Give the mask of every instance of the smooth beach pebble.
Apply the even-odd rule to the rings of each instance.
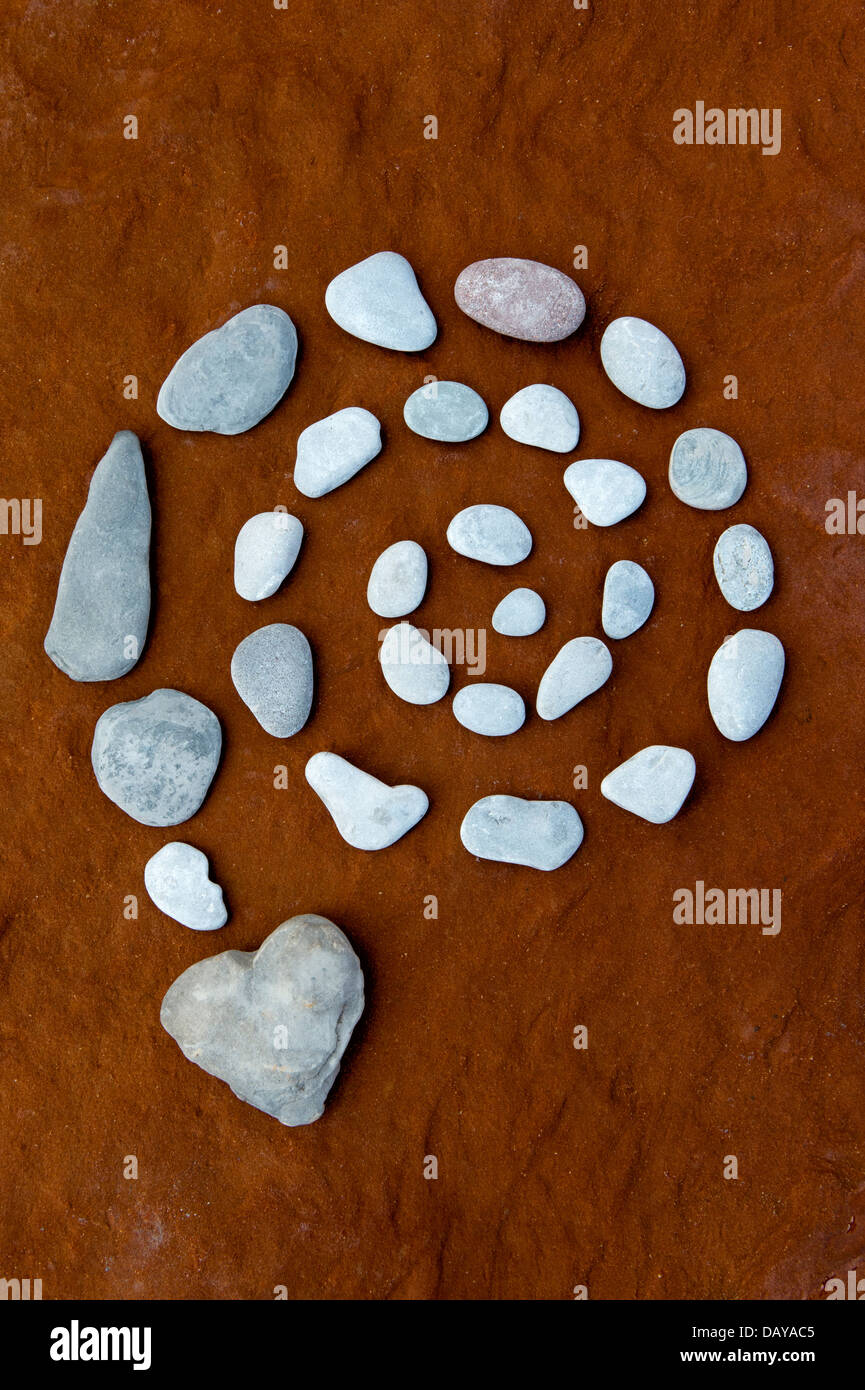
[[[379,616],[388,618],[403,617],[416,609],[423,599],[427,584],[428,566],[426,553],[419,544],[411,540],[403,540],[390,545],[376,560],[371,571],[367,589],[367,602],[372,611]]]
[[[96,724],[91,751],[92,764],[98,784],[107,797],[138,822],[150,826],[167,826],[182,823],[194,815],[203,803],[219,763],[222,741],[220,721],[203,703],[177,690],[160,689],[141,699],[114,705],[104,712]]]
[[[197,340],[179,359],[160,388],[156,409],[161,418],[177,429],[234,435],[250,429],[272,411],[286,391],[294,375],[298,337],[292,320],[282,309],[261,303],[250,307],[233,316],[225,324]]]
[[[469,387],[455,381],[433,381],[419,388],[406,400],[403,411],[405,423],[416,434],[435,441],[451,443],[466,442],[480,435],[488,424],[489,415],[487,407],[480,395]]]
[[[463,312],[476,321],[504,335],[532,342],[557,342],[574,333],[585,317],[585,300],[581,290],[569,276],[554,268],[535,261],[517,258],[493,258],[472,263],[458,275],[454,291],[456,302]]]
[[[413,352],[423,350],[431,345],[437,334],[436,321],[418,286],[416,276],[409,262],[398,253],[387,251],[377,253],[343,271],[330,282],[325,293],[326,308],[332,319],[343,329],[358,338],[389,349]]]
[[[332,752],[321,752],[312,756],[306,764],[305,775],[308,782],[327,808],[342,838],[352,847],[366,851],[375,851],[392,845],[417,824],[426,813],[429,803],[426,794],[418,787],[409,784],[391,787]]]
[[[742,495],[747,483],[747,465],[741,449],[734,439],[721,431],[706,427],[699,427],[685,432],[678,437],[672,448],[669,465],[669,480],[672,491],[683,502],[694,508],[704,510],[721,510],[734,505]]]
[[[597,690],[606,682],[612,670],[612,657],[604,642],[597,638],[582,636],[571,640],[562,647],[544,673],[539,684],[536,705],[538,715],[545,720],[553,720],[560,717]]]
[[[463,819],[460,834],[464,846],[472,854],[484,859],[525,866],[546,871],[557,869],[569,860],[579,847],[584,835],[582,821],[571,803],[559,801],[532,801],[508,795],[492,795],[475,802]]]
[[[276,623],[257,629],[238,644],[231,659],[231,676],[237,692],[267,733],[280,738],[290,737],[299,731],[307,721],[312,705],[314,682],[312,653],[307,639],[299,629],[288,624]]]
[[[774,635],[762,630],[744,629],[725,640],[713,657],[708,671],[707,687],[709,707],[716,726],[725,737],[733,741],[743,741],[753,736],[765,723],[775,704],[784,672],[785,656],[783,645]]]
[[[611,772],[602,781],[600,790],[603,796],[617,805],[654,824],[662,824],[674,819],[692,788],[696,770],[695,760],[688,750],[672,746],[653,745],[643,749]]]
[[[454,715],[460,724],[472,732],[487,736],[504,736],[514,733],[523,725],[525,718],[525,705],[519,694],[510,687],[493,683],[478,683],[463,688],[455,695],[452,706]]]
[[[237,1097],[290,1127],[318,1120],[339,1069],[341,1058],[364,1007],[364,982],[360,963],[346,936],[334,923],[315,914],[302,914],[283,922],[254,953],[230,950],[194,963],[173,982],[163,1000],[159,1017],[163,1028],[177,1043],[186,1058],[230,1086]]]
[[[643,567],[634,562],[623,560],[613,564],[607,572],[604,586],[602,608],[602,627],[608,637],[621,640],[636,632],[648,619],[654,603],[654,588],[651,578]]]
[[[435,703],[445,695],[450,683],[450,667],[444,655],[430,643],[424,634],[408,622],[400,622],[388,631],[380,646],[379,659],[385,680],[392,692],[408,703],[423,705]]]
[[[527,636],[536,633],[543,625],[546,615],[545,605],[541,596],[531,589],[523,587],[514,589],[501,600],[493,613],[492,622],[494,630],[503,635],[512,636]]]
[[[646,494],[646,484],[641,474],[628,465],[612,459],[590,459],[573,462],[565,471],[563,479],[566,488],[579,507],[584,517],[593,525],[606,527],[617,523],[633,513],[642,504]]]
[[[773,590],[774,572],[772,553],[767,541],[757,529],[747,524],[737,524],[724,531],[716,544],[713,559],[715,575],[723,596],[732,607],[740,611],[752,611],[766,602]]]
[[[292,569],[299,553],[304,533],[302,523],[294,516],[284,511],[272,511],[255,515],[242,526],[236,538],[234,560],[234,581],[236,592],[247,601],[259,601],[274,594]]]
[[[569,452],[577,447],[580,431],[579,416],[572,402],[561,390],[545,384],[534,384],[524,388],[509,398],[500,412],[500,424],[506,435],[518,442],[556,452]]]
[[[294,478],[295,487],[308,498],[318,498],[343,485],[381,452],[380,422],[372,413],[360,407],[347,407],[305,428],[298,439]]]
[[[671,340],[654,325],[640,318],[626,316],[618,318],[609,324],[602,337],[600,351],[602,363],[608,377],[623,394],[640,404],[655,409],[668,408],[677,403],[685,390],[686,378],[681,357]]]
[[[207,855],[185,842],[170,842],[149,859],[144,870],[145,885],[150,898],[162,912],[190,929],[202,931],[214,930],[223,926],[228,919],[221,888],[210,880]]]
[[[510,508],[492,504],[477,504],[461,511],[452,520],[447,530],[447,542],[458,553],[469,558],[496,565],[511,565],[519,563],[528,556],[532,547],[532,536],[525,524]]]
[[[151,512],[142,453],[137,436],[128,430],[118,432],[91,477],[86,504],[74,527],[63,562],[52,619],[44,641],[45,652],[59,669],[76,681],[103,681],[121,677],[134,667],[144,647],[149,621],[151,594],[149,563]]]

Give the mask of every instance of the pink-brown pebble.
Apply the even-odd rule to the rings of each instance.
[[[455,300],[463,312],[478,322],[504,335],[534,342],[557,342],[570,335],[580,326],[585,315],[585,300],[582,292],[572,279],[557,269],[532,260],[505,257],[482,260],[471,264],[462,270],[455,283]]]

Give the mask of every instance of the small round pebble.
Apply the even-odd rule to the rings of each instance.
[[[367,602],[374,613],[385,618],[403,617],[416,609],[423,599],[427,584],[428,566],[426,553],[419,544],[411,540],[403,540],[390,545],[376,560],[371,571],[367,589]]]
[[[688,750],[672,746],[654,745],[643,749],[611,772],[602,781],[600,790],[604,798],[654,824],[664,824],[673,819],[680,809],[692,787],[696,770],[695,760]]]
[[[581,290],[571,278],[555,268],[532,260],[504,257],[478,261],[466,267],[457,278],[454,293],[457,304],[472,319],[504,335],[532,342],[558,342],[573,333],[581,324],[585,315],[585,300]]]
[[[274,594],[294,566],[301,547],[304,532],[302,524],[296,517],[284,511],[272,511],[255,515],[245,523],[238,534],[235,545],[234,570],[234,582],[237,593],[247,601],[259,601]]]
[[[512,636],[529,636],[539,631],[545,621],[546,611],[544,601],[536,591],[525,587],[515,589],[505,596],[497,606],[493,614],[492,623],[494,630],[503,635]]]
[[[685,432],[678,437],[672,448],[669,465],[669,483],[676,497],[691,507],[702,510],[722,510],[735,504],[743,494],[747,483],[747,466],[741,448],[733,438],[723,432],[707,427],[698,427]]]
[[[146,889],[154,904],[168,916],[193,930],[206,931],[220,929],[228,919],[221,887],[209,879],[209,868],[207,856],[195,847],[184,842],[170,842],[150,858],[145,866],[144,875]]]
[[[455,695],[452,706],[454,715],[460,724],[474,733],[493,737],[510,735],[522,727],[525,719],[525,705],[519,694],[508,686],[492,683],[477,683],[463,688]]]
[[[713,656],[708,672],[707,689],[710,712],[719,731],[728,739],[739,742],[749,739],[762,727],[774,707],[784,673],[785,655],[782,643],[771,633],[754,629],[744,629],[725,640]]]
[[[298,439],[294,478],[295,487],[308,498],[319,498],[348,481],[380,453],[382,447],[379,421],[372,413],[361,407],[346,407],[307,427]]]
[[[491,795],[476,802],[468,811],[461,825],[460,835],[465,848],[472,854],[484,859],[525,866],[544,871],[556,870],[569,860],[582,843],[584,832],[580,817],[571,803],[559,801],[531,801],[508,795]]]
[[[403,256],[390,250],[374,254],[337,275],[328,285],[325,294],[325,305],[332,319],[343,329],[358,338],[389,349],[412,352],[420,351],[430,346],[437,335],[436,321],[419,288],[413,268]]]
[[[602,607],[602,627],[608,637],[621,640],[636,632],[648,619],[654,603],[654,587],[650,577],[644,568],[635,562],[625,560],[614,563],[609,569],[605,579]]]
[[[618,318],[609,324],[602,337],[600,349],[602,363],[608,377],[623,394],[640,404],[655,409],[667,408],[676,404],[684,392],[686,381],[684,366],[677,350],[669,338],[654,325],[640,318],[627,316]]]
[[[584,517],[593,525],[606,527],[617,523],[633,513],[642,504],[646,494],[646,484],[641,474],[628,465],[612,459],[590,459],[573,462],[565,471],[563,480],[566,488],[579,507]]]
[[[585,636],[570,640],[559,651],[544,673],[539,684],[536,705],[538,715],[545,720],[553,720],[560,717],[597,690],[606,682],[612,670],[612,656],[601,639]]]
[[[450,443],[466,442],[480,435],[487,426],[489,417],[487,406],[478,393],[462,383],[451,381],[432,381],[417,389],[405,402],[403,412],[405,423],[416,434],[435,441]]]
[[[526,525],[511,509],[493,504],[478,504],[462,510],[452,519],[447,531],[447,541],[456,552],[469,558],[496,565],[514,565],[525,559],[532,549],[532,536]]]
[[[509,398],[500,412],[500,423],[504,432],[515,441],[551,451],[566,453],[576,448],[579,439],[580,425],[577,410],[566,394],[551,385],[534,384],[524,388]]]
[[[723,596],[732,607],[740,611],[752,611],[766,602],[773,590],[774,578],[773,557],[768,543],[757,529],[747,524],[737,524],[724,531],[717,542],[713,558],[715,575]]]
[[[258,629],[241,641],[235,650],[231,662],[231,676],[237,692],[267,733],[280,738],[290,737],[299,731],[308,719],[312,704],[314,683],[312,653],[307,639],[299,629],[288,624],[274,623]]]
[[[408,703],[423,705],[435,703],[445,695],[450,683],[450,668],[446,659],[429,641],[423,633],[408,622],[402,622],[390,628],[380,645],[379,659],[385,680],[393,693]]]

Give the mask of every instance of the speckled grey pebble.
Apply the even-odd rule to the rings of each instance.
[[[403,411],[405,423],[416,434],[435,441],[450,443],[466,442],[480,435],[488,424],[488,408],[480,395],[471,388],[459,382],[435,380],[415,390],[405,403]]]
[[[600,349],[602,363],[608,377],[623,394],[640,404],[655,409],[668,408],[677,403],[685,390],[686,376],[681,357],[671,340],[654,325],[640,318],[625,316],[612,321],[607,327],[602,337]]]
[[[723,596],[732,607],[740,611],[751,611],[761,606],[771,595],[774,583],[774,570],[772,553],[767,541],[757,529],[747,524],[737,524],[724,531],[716,544],[713,559],[715,575]]]
[[[501,600],[493,613],[492,624],[495,631],[508,636],[529,636],[539,631],[545,621],[546,611],[543,599],[532,589],[523,587],[514,589]]]
[[[308,760],[305,771],[306,780],[323,802],[343,839],[354,848],[366,851],[375,851],[392,845],[417,824],[425,815],[429,805],[428,798],[421,788],[410,784],[390,786],[341,757],[330,752],[319,752]]]
[[[447,541],[457,553],[476,560],[495,565],[512,565],[520,562],[528,556],[532,547],[532,536],[524,522],[509,508],[492,504],[476,504],[461,511],[452,520],[447,530]]]
[[[684,503],[699,510],[721,510],[734,505],[742,495],[747,483],[747,466],[741,448],[733,438],[723,432],[707,427],[700,427],[686,431],[676,439],[671,452],[669,464],[669,480],[672,491]]]
[[[553,720],[560,717],[597,690],[606,682],[612,670],[612,657],[604,642],[594,637],[584,636],[570,640],[562,647],[544,673],[540,681],[536,701],[537,715],[546,720]]]
[[[579,417],[575,407],[565,393],[552,386],[538,383],[527,386],[509,398],[500,412],[500,424],[506,435],[518,442],[555,452],[568,452],[577,447],[580,431]]]
[[[144,870],[145,885],[150,898],[162,912],[190,929],[204,931],[219,929],[226,923],[227,916],[221,887],[209,879],[208,857],[194,846],[176,840],[167,844],[149,859]]]
[[[427,584],[428,564],[425,551],[418,543],[411,540],[402,540],[394,543],[379,555],[372,568],[367,589],[367,601],[373,612],[382,617],[392,618],[405,616],[415,610],[423,599]]]
[[[482,682],[463,687],[454,697],[452,707],[455,718],[467,729],[481,735],[494,737],[510,735],[521,728],[525,720],[525,704],[518,692],[507,686],[494,683]]]
[[[653,745],[643,749],[611,772],[602,781],[600,790],[603,796],[617,805],[654,824],[665,824],[676,816],[692,787],[696,770],[695,760],[688,750],[673,746]]]
[[[612,459],[588,459],[574,462],[566,470],[563,478],[565,486],[586,519],[593,525],[606,527],[617,523],[633,513],[642,503],[646,495],[646,484],[641,474],[628,465]]]
[[[435,703],[446,695],[450,682],[450,667],[444,655],[430,643],[426,634],[407,622],[401,622],[390,628],[381,641],[379,659],[385,681],[394,694],[408,703],[423,705]]]
[[[635,562],[625,560],[614,563],[607,572],[604,586],[602,608],[602,627],[608,637],[621,640],[638,630],[648,619],[654,603],[654,587],[650,577],[644,568]]]
[[[305,725],[311,709],[314,685],[312,653],[307,639],[299,629],[291,625],[276,623],[260,628],[238,643],[231,660],[231,676],[237,692],[267,733],[280,738],[293,736]]]
[[[419,288],[415,274],[409,262],[398,253],[386,251],[374,254],[337,275],[326,288],[325,303],[329,314],[340,327],[358,338],[389,349],[414,352],[428,348],[435,339],[437,331],[436,321]]]
[[[294,566],[301,547],[304,532],[302,524],[296,517],[284,511],[273,511],[254,515],[242,527],[235,542],[234,581],[236,592],[247,601],[259,601],[275,593]]]
[[[305,428],[298,439],[294,476],[295,487],[308,498],[321,497],[348,481],[381,452],[380,422],[372,413],[361,407],[347,407]]]
[[[713,720],[721,733],[732,741],[743,741],[753,736],[765,723],[775,704],[784,673],[785,657],[783,645],[773,634],[758,629],[743,629],[725,640],[713,656],[707,678],[708,703]]]
[[[556,870],[570,859],[582,843],[584,832],[580,817],[570,803],[559,801],[532,801],[508,795],[490,795],[474,803],[463,819],[460,831],[463,844],[470,853],[484,859],[525,866],[544,871]]]

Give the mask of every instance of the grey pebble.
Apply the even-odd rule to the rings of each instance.
[[[482,682],[463,687],[455,696],[452,705],[454,716],[462,726],[477,734],[494,737],[510,735],[521,728],[525,720],[525,704],[518,692],[507,686],[494,683]]]
[[[444,655],[430,643],[426,635],[408,622],[401,622],[389,629],[380,644],[379,659],[384,679],[393,693],[408,703],[423,705],[435,703],[446,695],[450,682],[450,667]]]
[[[587,459],[573,462],[566,470],[563,478],[565,486],[587,520],[593,525],[606,527],[617,523],[633,513],[642,503],[646,495],[646,484],[641,474],[628,465],[612,459]]]
[[[374,613],[385,618],[403,617],[416,609],[422,601],[426,590],[428,571],[427,555],[419,544],[411,540],[402,540],[394,543],[378,556],[372,568],[367,588],[367,603]]]
[[[747,483],[747,466],[741,448],[733,438],[723,432],[707,427],[698,427],[685,432],[676,439],[671,452],[669,464],[669,483],[676,497],[691,507],[702,510],[722,510],[735,504],[743,494]]]
[[[386,251],[377,253],[343,271],[330,282],[325,292],[325,304],[330,316],[344,330],[361,339],[389,349],[413,352],[428,348],[435,339],[437,331],[436,321],[420,291],[414,271],[408,261],[398,253]]]
[[[612,670],[612,657],[604,642],[594,637],[584,636],[570,640],[562,647],[544,673],[539,684],[536,705],[538,715],[545,720],[553,720],[560,717],[597,690],[606,682]]]
[[[468,811],[461,825],[460,834],[464,846],[472,854],[488,860],[520,865],[546,871],[557,869],[569,860],[580,846],[584,835],[581,819],[571,803],[559,801],[528,800],[508,795],[490,795],[476,802]]]
[[[708,672],[707,689],[710,712],[719,731],[728,739],[739,742],[752,737],[766,722],[776,702],[785,667],[785,655],[782,643],[772,633],[754,629],[743,629],[727,639],[714,654]]]
[[[421,788],[410,784],[390,786],[341,757],[330,752],[319,752],[308,760],[305,771],[306,780],[320,798],[332,817],[340,835],[352,847],[366,851],[375,851],[392,845],[417,824],[425,815],[429,805],[428,798]]]
[[[259,601],[275,593],[292,569],[298,557],[304,533],[303,525],[296,517],[284,511],[275,510],[254,515],[241,528],[236,539],[234,561],[234,582],[237,593],[247,601]]]
[[[580,433],[579,416],[573,404],[565,393],[552,386],[538,383],[527,386],[509,398],[500,412],[500,423],[504,432],[515,441],[554,452],[569,452],[577,446]]]
[[[668,408],[677,403],[685,390],[686,376],[681,357],[671,340],[654,325],[640,318],[625,316],[616,319],[608,325],[602,337],[600,349],[602,363],[608,377],[623,394],[640,404],[655,409]]]
[[[644,568],[635,562],[624,560],[616,562],[609,568],[605,580],[602,605],[602,627],[608,637],[619,640],[624,639],[639,629],[648,619],[654,603],[654,587],[650,577]]]
[[[405,423],[416,434],[435,441],[451,443],[466,442],[480,435],[487,426],[489,417],[488,408],[479,394],[469,387],[459,382],[434,380],[417,389],[406,400],[403,411]]]
[[[663,824],[673,819],[680,809],[692,787],[696,770],[695,760],[688,750],[672,746],[653,745],[643,749],[607,775],[601,783],[601,793],[606,798],[622,808],[654,824]]]
[[[343,485],[381,452],[380,422],[372,413],[360,407],[346,407],[305,428],[298,439],[294,478],[295,487],[308,498],[318,498]]]
[[[305,635],[296,627],[281,622],[258,628],[238,644],[231,659],[231,676],[238,693],[265,731],[276,737],[285,738],[294,735],[306,724],[312,705],[314,682],[312,653]]]
[[[532,536],[524,522],[509,508],[493,504],[477,504],[464,509],[453,518],[447,530],[447,542],[458,553],[469,558],[496,565],[512,565],[520,562],[528,556],[532,547]]]
[[[527,636],[536,633],[543,625],[546,615],[545,604],[540,595],[530,588],[522,587],[513,590],[502,599],[493,613],[492,624],[495,631],[508,636]]]
[[[228,921],[221,888],[209,878],[208,857],[200,850],[184,842],[175,841],[165,845],[150,858],[145,866],[144,875],[146,889],[154,904],[168,916],[193,930],[207,931],[221,928]]]
[[[716,544],[713,559],[715,575],[723,596],[732,607],[740,611],[751,611],[761,606],[771,595],[774,583],[774,568],[771,550],[766,540],[757,529],[747,524],[737,524],[724,531]]]

